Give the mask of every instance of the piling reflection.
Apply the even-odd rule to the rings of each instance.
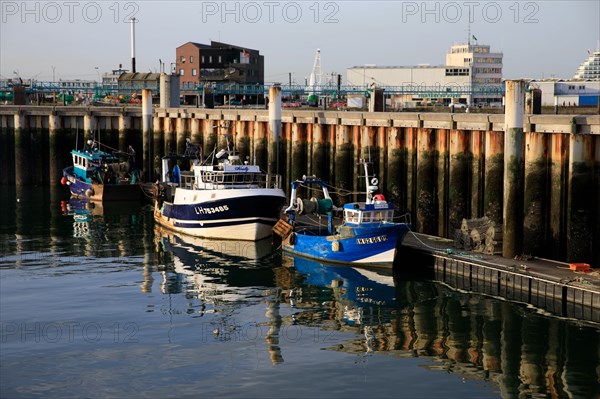
[[[293,267],[299,274],[289,289],[288,301],[301,313],[294,315],[294,320],[284,319],[283,323],[321,324],[325,328],[341,331],[355,331],[357,338],[328,349],[364,356],[371,354],[384,354],[396,357],[425,357],[435,360],[429,369],[459,374],[461,378],[488,381],[497,384],[503,397],[597,397],[599,388],[599,330],[593,326],[579,326],[564,320],[548,318],[520,306],[480,296],[455,292],[444,286],[428,282],[404,281],[397,276],[353,268],[325,266],[305,259],[284,257],[285,267]]]
[[[160,290],[166,294],[178,293],[187,297],[187,312],[195,317],[211,314],[211,332],[220,341],[229,340],[244,328],[244,311],[255,305],[267,321],[256,324],[256,328],[265,327],[261,339],[273,365],[284,362],[291,341],[283,339],[286,331],[319,331],[349,338],[333,345],[317,340],[311,345],[323,345],[322,349],[345,352],[357,357],[358,361],[367,361],[370,356],[391,356],[395,358],[423,358],[429,360],[426,367],[432,371],[456,374],[458,379],[483,381],[497,386],[502,397],[596,397],[598,393],[600,331],[595,325],[579,325],[574,322],[548,317],[523,306],[487,297],[454,291],[443,285],[425,281],[407,280],[388,271],[329,266],[297,257],[272,255],[269,241],[260,243],[216,241],[189,237],[155,228],[157,256],[163,266]]]

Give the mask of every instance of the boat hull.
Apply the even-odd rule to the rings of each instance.
[[[313,235],[309,233],[292,233],[281,242],[283,251],[292,254],[329,263],[350,264],[377,267],[392,268],[396,252],[396,248],[402,241],[409,229],[408,224],[398,223],[385,223],[370,227],[358,227],[354,228],[344,227],[341,234],[331,235]]]
[[[89,183],[77,178],[72,172],[72,168],[66,168],[63,172],[63,176],[65,177],[71,193],[73,196],[99,202],[108,201],[141,201],[143,192],[141,185],[137,183],[132,184],[128,183],[118,184],[107,184]]]
[[[233,189],[228,190],[188,190],[190,200],[179,202],[155,201],[154,215],[155,221],[165,227],[178,232],[197,237],[222,239],[256,241],[271,236],[273,226],[278,219],[279,212],[285,201],[285,195],[282,190],[268,189]]]

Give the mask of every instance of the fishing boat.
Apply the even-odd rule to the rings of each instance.
[[[378,267],[392,268],[397,247],[402,241],[409,228],[409,223],[394,221],[394,207],[391,202],[387,202],[382,194],[374,194],[378,190],[376,177],[370,178],[368,171],[368,163],[363,160],[367,190],[365,201],[346,203],[340,208],[334,206],[326,182],[314,176],[306,176],[291,183],[291,198],[289,206],[284,210],[285,216],[278,221],[273,231],[282,238],[282,248],[284,252],[329,263],[353,264]],[[298,187],[307,186],[312,189],[317,188],[322,192],[323,198],[302,199],[297,197]],[[306,215],[327,216],[327,224],[314,223],[314,218],[308,218],[308,222],[302,220]],[[342,218],[334,218],[334,213],[342,213]]]
[[[271,236],[273,227],[286,200],[285,194],[281,187],[280,175],[264,173],[258,165],[249,164],[247,159],[242,161],[228,141],[227,148],[217,152],[216,148],[204,162],[200,157],[192,160],[189,168],[181,168],[177,162],[173,162],[173,157],[164,157],[162,161],[162,174],[161,181],[155,184],[153,190],[154,200],[154,217],[156,222],[169,229],[196,237],[255,241]],[[188,142],[188,147],[193,148],[192,144]]]
[[[88,140],[87,145],[83,150],[76,149],[71,151],[73,165],[64,169],[61,183],[68,186],[72,195],[79,198],[84,198],[94,201],[116,201],[141,200],[143,192],[140,183],[139,172],[135,166],[135,152],[130,145],[127,152],[123,152],[112,149],[94,140]]]

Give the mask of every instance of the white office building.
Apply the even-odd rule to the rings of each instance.
[[[444,102],[457,101],[476,106],[480,105],[501,104],[502,98],[501,88],[502,84],[502,53],[490,52],[490,45],[469,44],[453,45],[446,55],[446,64],[438,66],[423,65],[411,66],[383,66],[369,65],[357,66],[347,69],[347,84],[362,86],[402,86],[413,93],[405,95],[407,101],[435,100]]]

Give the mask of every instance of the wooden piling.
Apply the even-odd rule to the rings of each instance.
[[[464,131],[450,130],[449,155],[450,159],[449,166],[448,211],[448,227],[450,232],[459,227],[462,219],[470,215],[470,205],[469,201],[470,185],[472,179],[470,169],[471,157],[469,152],[470,142],[469,144],[470,135]]]
[[[313,134],[311,160],[311,175],[314,175],[323,179],[329,179],[329,170],[328,166],[329,162],[329,153],[328,149],[329,141],[327,135],[327,126],[322,124],[315,124],[313,127]]]
[[[291,163],[292,163],[290,180],[301,179],[303,175],[307,174],[306,156],[307,148],[306,125],[299,123],[293,123],[292,128],[291,146],[292,144]]]
[[[31,133],[26,130],[27,126],[25,120],[27,117],[19,112],[14,115],[14,139],[15,161],[15,185],[18,187],[31,185],[31,169],[30,164],[31,152]]]
[[[594,183],[594,149],[592,143],[592,138],[588,135],[575,134],[570,136],[568,180],[567,231],[567,262],[586,262],[592,258],[592,234],[594,230],[595,213],[599,206],[599,194]]]
[[[436,200],[438,204],[437,211],[437,230],[436,234],[446,237],[452,237],[452,230],[451,232],[448,225],[449,203],[449,183],[450,153],[449,147],[450,139],[450,130],[446,129],[436,129],[436,146],[437,155],[435,160],[436,164],[436,178],[434,182],[436,190]]]
[[[548,209],[546,207],[546,203],[545,198],[548,192],[548,159],[546,150],[547,146],[547,135],[538,133],[529,133],[525,139],[525,165],[524,188],[524,206],[523,247],[524,253],[538,256],[544,252],[544,248]]]
[[[436,234],[437,226],[437,201],[434,182],[437,157],[435,134],[434,129],[419,129],[417,136],[417,196],[416,200],[417,212],[415,220],[415,227],[417,231],[426,234]]]
[[[142,145],[143,149],[142,156],[142,170],[145,181],[150,181],[153,169],[152,141],[152,94],[150,89],[142,89],[142,133],[143,141]]]
[[[406,213],[406,202],[405,198],[406,188],[406,173],[404,173],[406,166],[404,161],[407,155],[403,149],[403,128],[397,127],[391,127],[390,133],[387,137],[387,167],[383,169],[386,176],[385,180],[386,184],[382,187],[387,195],[387,199],[398,205],[398,213]]]
[[[271,175],[282,173],[282,169],[280,166],[282,161],[280,143],[282,130],[281,117],[281,88],[278,84],[269,88],[269,116],[268,153],[268,174]]]
[[[503,235],[503,256],[510,258],[523,253],[523,204],[524,180],[524,144],[523,131],[524,109],[524,96],[525,82],[521,80],[507,80],[506,85],[506,103],[504,149],[504,186],[503,209],[504,228]]]
[[[65,148],[61,139],[65,135],[60,133],[60,118],[55,111],[52,111],[48,118],[48,160],[47,165],[49,172],[49,180],[50,186],[56,186],[62,177],[62,169],[67,166],[62,167],[62,160],[59,156],[59,152],[61,148]]]
[[[189,120],[186,113],[186,117],[184,118],[180,116],[176,121],[176,153],[181,155],[185,153],[186,145],[186,140],[188,137],[189,131],[188,124]]]
[[[352,192],[354,187],[355,173],[356,166],[354,160],[354,146],[352,142],[352,130],[349,126],[341,125],[337,125],[337,128],[335,144],[336,148],[335,155],[334,183],[337,188]],[[341,203],[347,200],[347,197],[337,196],[336,203]]]

